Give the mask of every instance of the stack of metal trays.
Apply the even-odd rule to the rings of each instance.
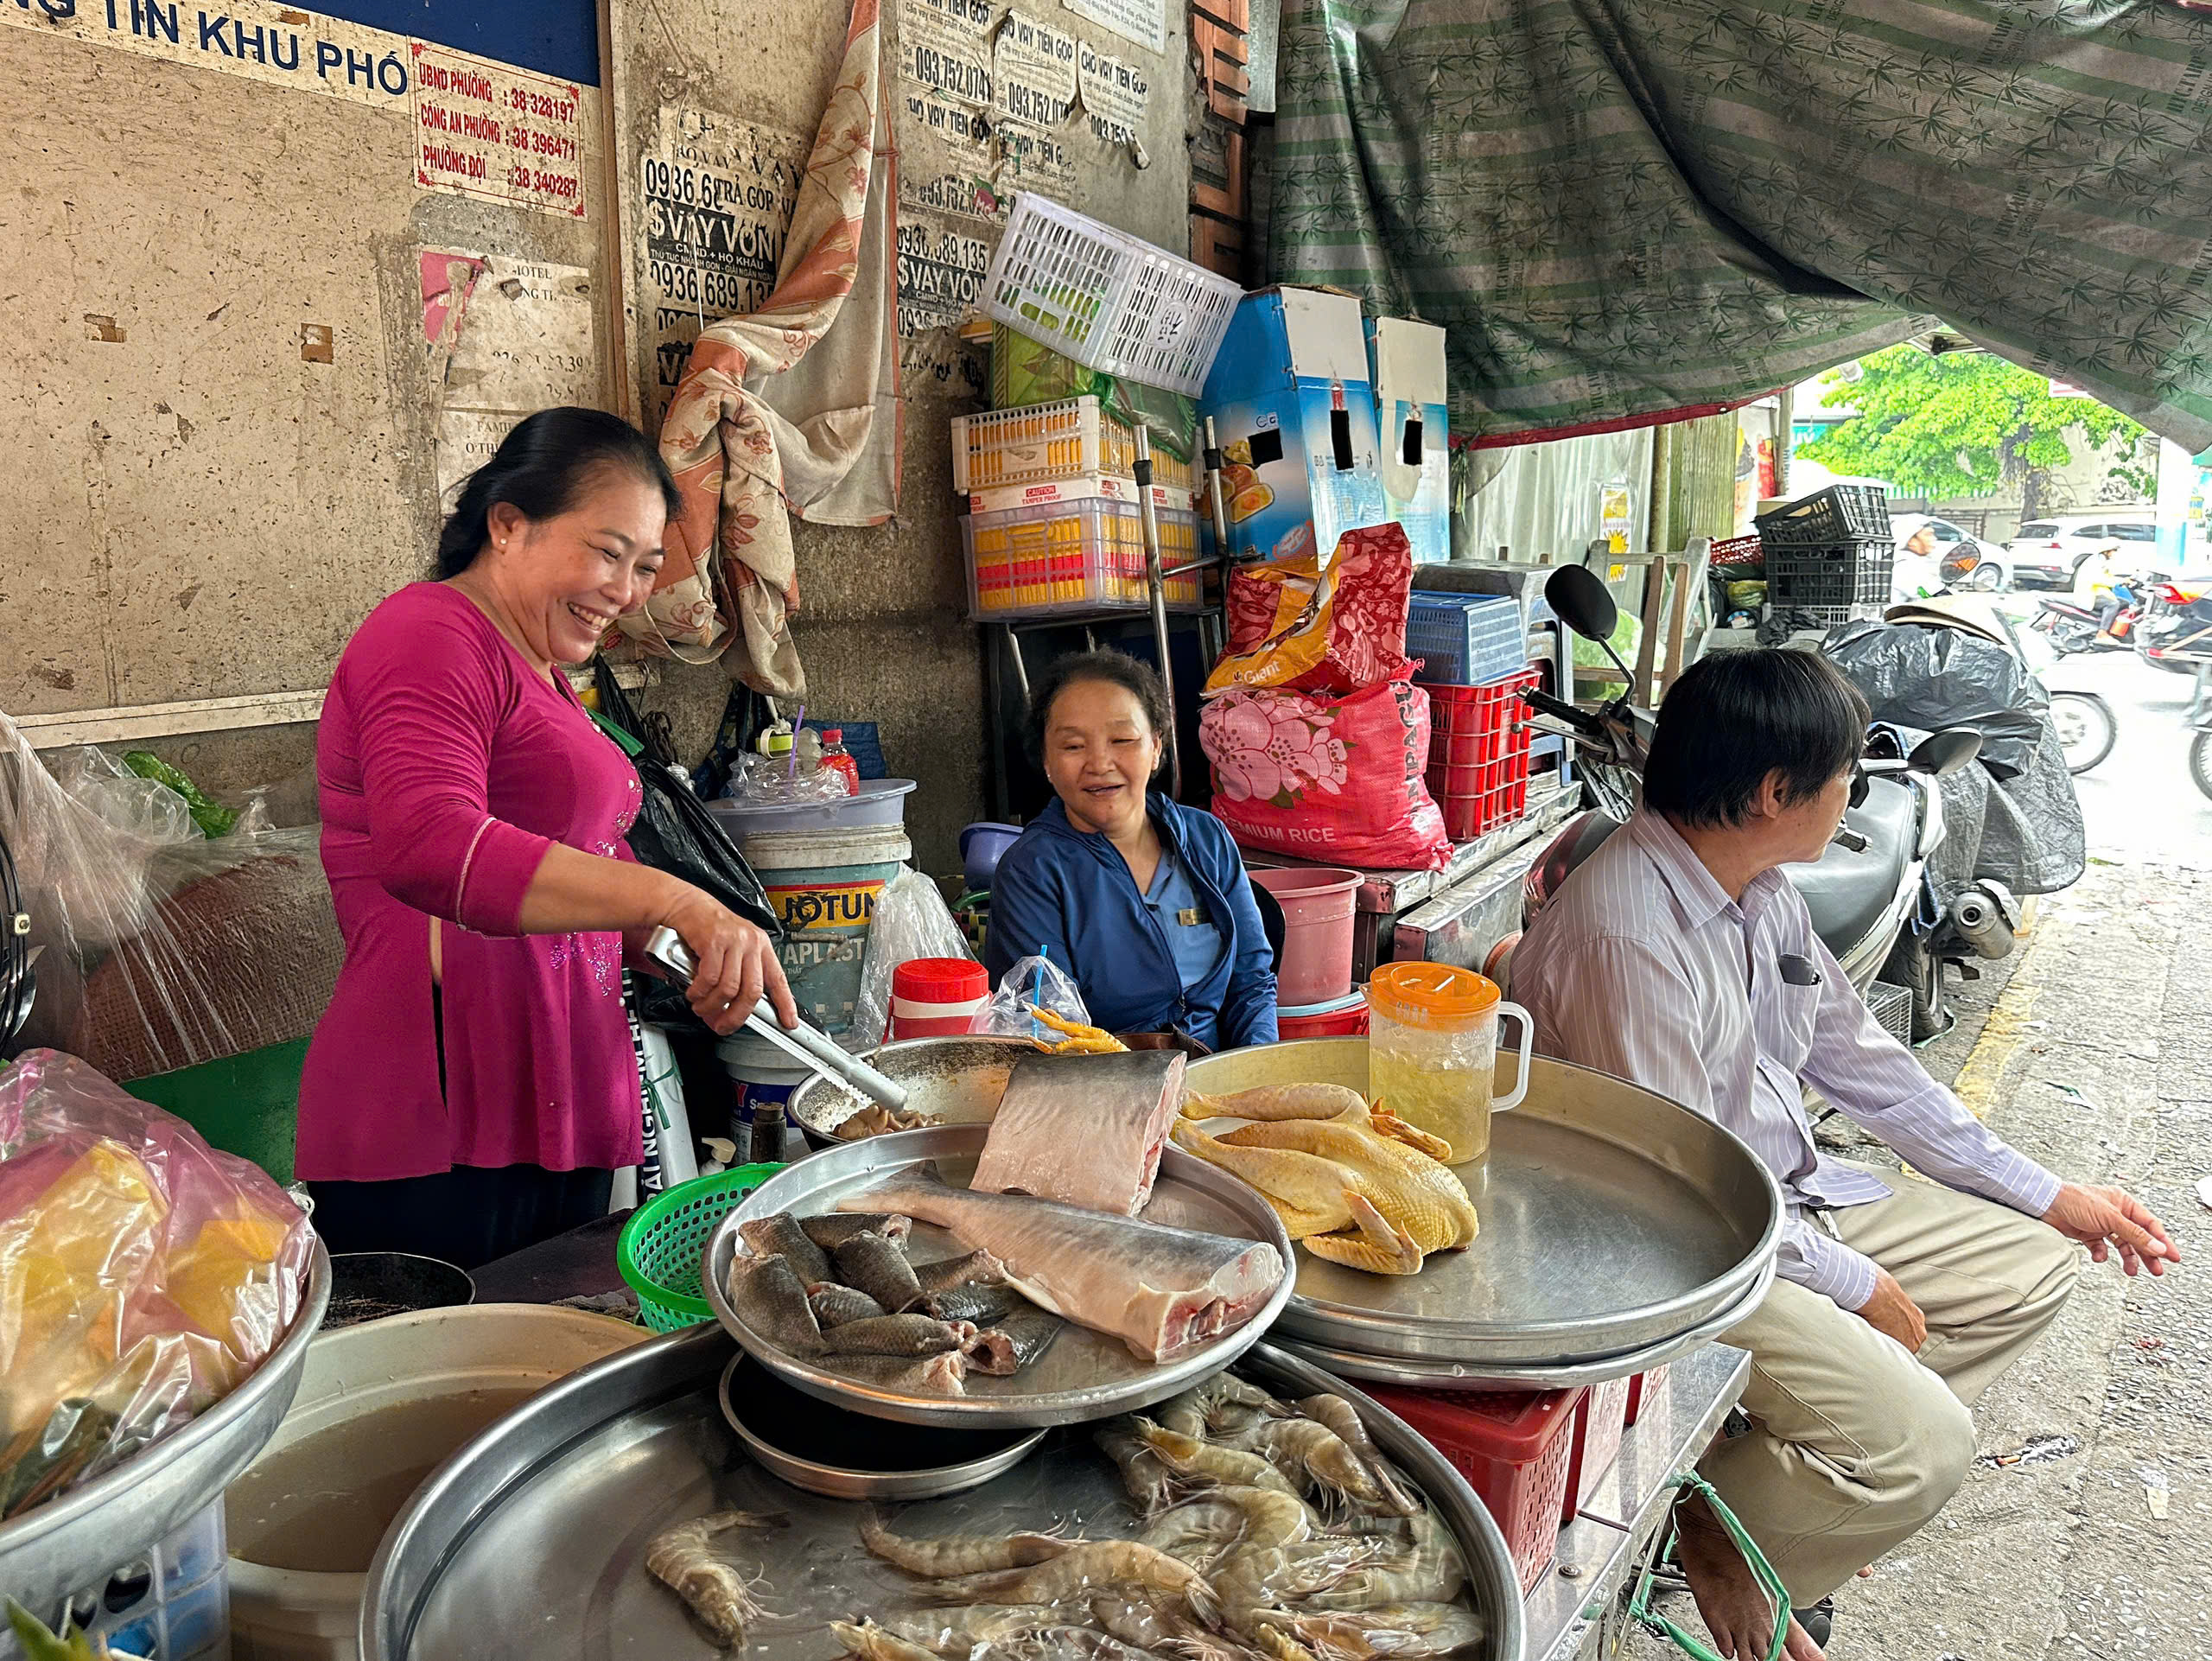
[[[1538,1057],[1522,1106],[1495,1116],[1488,1160],[1458,1171],[1479,1212],[1479,1236],[1466,1251],[1432,1254],[1415,1276],[1374,1276],[1297,1252],[1296,1290],[1274,1327],[1272,1340],[1344,1377],[1424,1388],[1528,1390],[1591,1384],[1643,1372],[1726,1332],[1757,1307],[1772,1281],[1783,1212],[1778,1187],[1760,1160],[1735,1136],[1666,1098],[1589,1069]],[[1192,1063],[1185,1078],[1190,1091],[1217,1098],[1259,1086],[1310,1081],[1368,1088],[1366,1039],[1309,1040],[1233,1052]]]
[[[768,1517],[772,1526],[722,1536],[728,1556],[744,1565],[767,1613],[749,1631],[747,1652],[823,1661],[842,1652],[826,1625],[915,1606],[916,1583],[864,1550],[857,1533],[867,1500],[822,1497],[784,1485],[749,1458],[725,1422],[717,1391],[734,1351],[718,1328],[702,1326],[632,1348],[550,1387],[486,1430],[430,1477],[385,1537],[365,1588],[359,1648],[365,1661],[557,1661],[624,1655],[675,1661],[718,1653],[674,1595],[645,1572],[646,1545],[670,1524],[727,1506]],[[1459,1475],[1400,1420],[1312,1365],[1261,1344],[1243,1357],[1238,1371],[1285,1399],[1328,1391],[1350,1400],[1381,1449],[1421,1488],[1455,1538],[1469,1570],[1468,1597],[1489,1629],[1470,1661],[1522,1661],[1523,1618],[1516,1572],[1499,1531]],[[980,1486],[909,1507],[895,1522],[904,1536],[998,1535],[1065,1524],[1093,1539],[1134,1535],[1139,1529],[1114,1468],[1082,1428],[1047,1432],[1037,1450]]]

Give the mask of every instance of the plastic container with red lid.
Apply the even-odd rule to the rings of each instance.
[[[1341,998],[1317,1004],[1278,1007],[1278,1038],[1283,1041],[1309,1038],[1365,1035],[1369,1029],[1369,1008],[1363,991],[1355,990]]]
[[[982,964],[966,958],[917,958],[900,964],[893,971],[888,1039],[893,1041],[922,1037],[964,1035],[970,1020],[988,997],[988,974]]]

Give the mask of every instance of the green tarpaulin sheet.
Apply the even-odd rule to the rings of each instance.
[[[1482,440],[1724,406],[1945,322],[2011,360],[2082,387],[2195,451],[2212,444],[2212,16],[2164,0],[1986,3],[1971,0],[1284,0],[1268,250],[1278,280],[1351,288],[1382,314],[1419,316],[1448,328],[1453,432]]]

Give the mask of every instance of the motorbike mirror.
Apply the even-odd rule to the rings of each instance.
[[[1920,742],[1910,754],[1908,764],[1913,772],[1939,776],[1953,773],[1974,761],[1979,754],[1982,741],[1980,733],[1968,729],[1955,729],[1936,732]]]
[[[1609,642],[1618,622],[1618,608],[1602,580],[1586,567],[1577,565],[1557,568],[1545,583],[1544,596],[1554,611],[1575,633],[1594,641]]]

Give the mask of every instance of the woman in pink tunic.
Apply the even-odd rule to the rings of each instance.
[[[700,959],[689,1001],[717,1032],[734,1028],[766,990],[788,1026],[797,1020],[772,940],[696,887],[636,862],[623,842],[642,798],[634,766],[590,721],[556,667],[588,660],[615,618],[643,604],[661,561],[664,527],[678,499],[655,449],[632,426],[601,411],[556,408],[524,420],[466,486],[439,541],[436,581],[410,584],[380,604],[349,642],[333,678],[317,738],[323,854],[346,956],[302,1076],[296,1168],[316,1198],[315,1223],[333,1251],[410,1250],[473,1266],[606,1212],[613,1170],[640,1158],[640,1085],[621,993],[622,958],[657,926],[673,927]]]

